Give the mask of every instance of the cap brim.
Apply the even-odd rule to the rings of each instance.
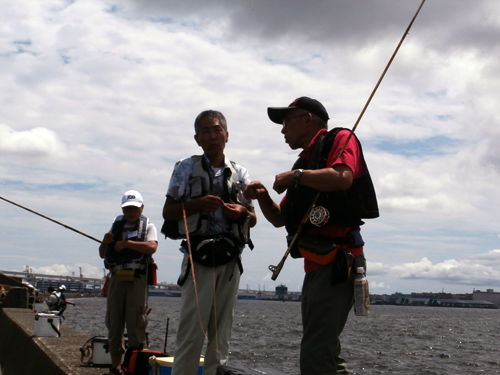
[[[122,203],[122,208],[129,206],[142,207],[143,204],[139,202],[127,202],[123,204]]]
[[[283,125],[283,120],[288,112],[289,111],[294,109],[297,107],[268,107],[268,115],[271,121],[277,124]]]

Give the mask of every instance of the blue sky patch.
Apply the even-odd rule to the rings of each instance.
[[[439,155],[443,155],[456,152],[459,147],[463,145],[463,141],[445,136],[436,136],[428,138],[408,141],[403,140],[399,142],[396,140],[385,140],[378,142],[374,142],[374,144],[378,149],[386,152],[408,156]]]
[[[437,98],[441,98],[446,96],[447,94],[447,90],[445,89],[443,89],[438,91],[432,92],[427,92],[424,94],[430,97]]]

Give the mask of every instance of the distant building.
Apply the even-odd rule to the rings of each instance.
[[[463,294],[458,294],[439,292],[412,292],[411,295],[412,298],[421,298],[446,299],[467,300],[472,300],[473,298],[472,294],[467,293]]]
[[[479,300],[488,301],[494,304],[495,306],[500,307],[500,292],[496,292],[495,293],[493,289],[487,289],[486,291],[474,290],[473,293],[473,300]]]

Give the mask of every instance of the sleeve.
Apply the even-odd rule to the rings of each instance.
[[[176,163],[171,177],[168,189],[166,195],[171,196],[174,200],[179,201],[188,193],[188,184],[189,180],[192,170],[192,162],[191,158],[186,158]]]
[[[157,235],[157,231],[155,225],[151,223],[149,223],[147,227],[146,237],[146,241],[154,241],[158,242]]]
[[[347,166],[352,170],[354,177],[360,177],[363,173],[363,166],[361,162],[360,151],[358,143],[354,135],[350,138],[348,143],[341,156],[336,160],[337,156],[344,145],[350,133],[348,130],[341,130],[337,135],[331,150],[328,156],[327,163],[328,167],[332,167],[337,164],[343,164]]]
[[[240,181],[242,185],[242,191],[244,191],[249,184],[250,184],[251,180],[247,169],[243,167],[238,165],[238,178]],[[253,207],[253,201],[250,199],[246,199],[243,195],[239,198],[242,200],[244,206],[247,207]]]
[[[280,202],[280,207],[284,208],[286,203],[286,194],[285,194]]]

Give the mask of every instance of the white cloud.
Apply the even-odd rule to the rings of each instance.
[[[56,263],[49,266],[35,267],[29,267],[33,273],[40,273],[49,275],[64,276],[71,276],[80,277],[80,266],[82,270],[82,274],[84,278],[102,278],[104,275],[102,271],[96,267],[92,265],[84,263],[78,263],[72,266],[69,265],[59,264]]]
[[[15,154],[34,158],[52,155],[59,156],[64,156],[66,149],[65,145],[58,140],[55,132],[45,128],[39,127],[24,131],[16,131],[4,124],[0,124],[0,154]]]
[[[456,283],[475,286],[478,285],[489,285],[500,286],[500,250],[492,250],[491,252],[475,255],[470,255],[459,260],[454,259],[450,259],[434,264],[426,257],[422,258],[419,262],[412,262],[394,266],[391,269],[391,273],[396,276],[405,279],[421,279],[434,280],[449,283]]]
[[[370,293],[374,294],[378,294],[383,293],[383,289],[391,290],[389,289],[391,289],[390,285],[385,285],[385,283],[383,282],[369,281],[369,283]],[[382,289],[382,291],[381,291],[378,289]]]

